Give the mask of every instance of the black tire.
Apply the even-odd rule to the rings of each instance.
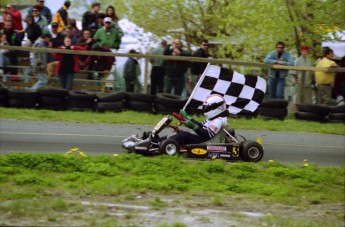
[[[7,97],[8,93],[8,89],[6,88],[0,87],[0,95],[6,95]]]
[[[288,112],[287,108],[274,108],[262,107],[258,107],[257,111],[259,115],[267,117],[280,118],[285,118],[287,116]]]
[[[329,118],[329,120],[334,121],[340,121],[345,122],[345,113],[332,113]]]
[[[6,95],[0,94],[0,106],[3,107],[7,107],[8,97],[6,93]]]
[[[179,112],[180,108],[168,106],[164,105],[160,103],[156,103],[155,106],[155,112],[161,114],[171,114],[173,112]]]
[[[184,106],[187,100],[187,98],[184,98],[181,96],[165,93],[158,93],[156,96],[156,103],[162,104],[166,106],[173,107],[180,109],[182,109]]]
[[[258,143],[254,141],[245,141],[240,144],[240,152],[242,159],[246,162],[256,162],[260,161],[263,157],[264,153],[263,147]]]
[[[143,112],[148,112],[152,113],[153,111],[153,103],[143,102],[139,101],[127,100],[126,103],[126,109],[131,110]]]
[[[47,87],[43,87],[37,90],[39,96],[43,96],[57,98],[64,98],[68,97],[68,90],[59,88]]]
[[[340,105],[338,106],[332,106],[330,107],[331,111],[331,113],[345,113],[345,105]]]
[[[98,102],[114,102],[123,101],[125,99],[126,93],[124,92],[114,92],[116,93],[104,94],[97,94],[97,98]]]
[[[67,108],[67,102],[66,98],[58,98],[54,97],[40,96],[39,99],[39,108],[42,109],[59,110],[66,110]]]
[[[288,100],[282,99],[266,99],[268,100],[263,100],[263,101],[260,106],[261,107],[279,108],[286,108],[288,105]]]
[[[97,102],[96,105],[96,111],[102,112],[109,111],[115,112],[119,112],[123,111],[124,106],[124,102],[122,101],[119,101],[115,102]]]
[[[68,97],[69,99],[75,101],[88,102],[92,103],[90,102],[95,102],[97,99],[97,97],[95,93],[78,92],[69,92]]]
[[[86,101],[72,100],[68,100],[68,104],[67,105],[68,109],[75,110],[94,110],[95,108],[96,102],[95,104],[94,100],[90,101]]]
[[[320,122],[324,121],[325,117],[322,115],[314,113],[304,112],[299,111],[295,113],[295,118],[301,120],[316,121],[320,121]]]
[[[178,155],[180,153],[180,149],[179,145],[177,141],[172,139],[167,139],[162,141],[159,147],[159,152],[160,154],[164,154],[171,155],[171,156]]]
[[[38,95],[37,91],[20,90],[16,90],[10,89],[8,91],[8,98],[11,99],[15,99],[23,101],[26,100],[30,102],[33,101],[37,102]]]
[[[328,115],[330,113],[331,109],[330,107],[322,106],[318,105],[302,104],[296,104],[298,111],[302,112],[306,112],[318,114],[324,116]]]
[[[144,94],[138,93],[126,92],[126,97],[126,101],[134,101],[146,103],[153,103],[155,99],[155,96],[153,95]]]
[[[8,102],[8,106],[14,108],[25,108],[36,109],[38,105],[36,101],[37,100],[25,100],[13,99],[9,99]]]

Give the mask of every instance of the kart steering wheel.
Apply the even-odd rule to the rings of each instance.
[[[178,113],[174,112],[172,114],[177,120],[181,122],[185,122],[186,120],[183,116]]]

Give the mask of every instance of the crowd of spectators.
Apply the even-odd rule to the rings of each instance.
[[[34,46],[46,48],[72,49],[82,51],[92,51],[111,52],[120,48],[121,40],[124,34],[118,24],[119,18],[116,14],[114,6],[109,5],[103,11],[101,3],[97,2],[92,3],[91,9],[82,14],[81,29],[77,27],[76,20],[70,17],[68,12],[72,2],[67,0],[54,14],[45,4],[45,0],[36,0],[35,4],[29,9],[24,19],[15,4],[8,4],[5,9],[1,9],[0,24],[0,39],[1,45],[26,46]],[[315,72],[315,74],[307,71],[292,71],[276,68],[269,68],[269,74],[268,92],[271,99],[284,99],[287,78],[292,75],[294,90],[292,95],[295,103],[317,104],[328,105],[332,92],[336,91],[336,96],[344,96],[344,80],[336,79],[334,73]],[[116,58],[104,56],[55,54],[46,53],[39,55],[30,52],[31,68],[24,72],[27,79],[35,73],[38,81],[31,89],[35,89],[46,84],[48,76],[59,75],[61,88],[72,89],[74,73],[76,73],[81,69],[86,69],[90,71],[100,71],[97,77],[92,73],[88,74],[87,79],[103,79],[107,77]],[[192,90],[206,67],[206,63],[191,62],[187,60],[172,60],[150,59],[152,64],[150,93],[154,95],[159,92],[170,93],[178,95],[188,95]],[[270,64],[296,66],[340,67],[333,60],[333,50],[325,47],[323,56],[317,64],[310,60],[308,53],[309,48],[305,45],[300,48],[300,55],[295,61],[290,53],[285,50],[285,44],[277,41],[275,49],[266,56],[264,62]],[[163,40],[158,47],[152,50],[151,55],[164,55],[188,57],[192,56],[196,57],[209,58],[208,47],[208,40],[204,39],[200,40],[198,49],[193,53],[184,48],[182,39],[175,39],[170,43]],[[123,72],[127,91],[138,91],[140,71],[138,60],[134,57],[128,57]],[[0,50],[0,73],[18,74],[18,68],[6,68],[7,64],[18,65],[18,51]],[[314,96],[318,97],[318,101],[314,102],[311,98],[315,85],[318,86],[317,92]],[[129,50],[129,54],[138,53],[134,50]]]
[[[15,4],[9,4],[3,9],[1,9],[0,22],[1,45],[24,46],[30,47],[32,46],[46,48],[71,49],[81,51],[100,51],[111,52],[119,49],[121,43],[121,39],[124,34],[118,24],[119,19],[113,6],[108,6],[103,13],[99,2],[92,3],[91,10],[83,13],[82,18],[82,28],[79,29],[75,19],[69,17],[69,9],[72,3],[71,1],[65,1],[61,7],[54,14],[45,4],[45,0],[36,0],[33,6],[28,9],[27,14],[23,19],[21,12],[17,9]],[[36,52],[30,52],[29,58],[31,67],[24,70],[25,80],[27,83],[33,75],[37,75],[37,83],[32,87],[27,89],[36,89],[46,84],[48,80],[48,76],[59,75],[61,88],[72,89],[73,79],[74,73],[78,72],[80,68],[92,71],[101,71],[100,77],[106,77],[115,61],[114,57],[90,56],[83,55],[79,56],[75,55],[46,53],[37,55]],[[18,75],[18,68],[12,67],[6,67],[6,65],[18,65],[18,61],[19,51],[5,50],[0,51],[0,73]],[[95,78],[90,74],[87,79],[101,79]],[[69,67],[61,67],[61,65],[67,66]],[[6,81],[6,76],[2,78]]]

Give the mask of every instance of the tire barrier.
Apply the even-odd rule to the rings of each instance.
[[[0,107],[7,107],[8,95],[8,90],[5,88],[0,87]]]
[[[258,108],[258,110],[257,108],[258,115],[265,117],[263,118],[271,119],[275,119],[284,120],[288,113],[288,107],[287,109],[288,104],[288,100],[278,99],[267,99],[269,100],[264,100]]]
[[[187,100],[187,98],[184,98],[181,96],[171,94],[163,93],[158,93],[156,96],[156,100],[154,108],[156,113],[168,114],[174,112],[179,112],[179,110],[183,108]],[[187,109],[185,110],[189,113],[195,113],[195,110],[191,109]]]
[[[295,117],[296,119],[313,121],[326,122],[328,119],[331,108],[326,106],[315,105],[305,104],[296,104],[297,110],[299,110],[295,113]]]
[[[155,96],[153,95],[144,94],[136,93],[126,92],[125,104],[125,108],[129,110],[131,110],[143,112],[150,112],[150,113],[154,112],[153,105],[155,101]]]
[[[41,88],[37,90],[37,91],[39,95],[39,103],[38,107],[41,109],[58,110],[66,110],[67,108],[68,90],[64,89],[56,88]]]
[[[95,110],[95,107],[97,99],[96,93],[84,92],[74,92],[70,91],[68,94],[68,100],[67,105],[69,110],[80,111],[91,111]]]
[[[8,106],[14,108],[37,108],[38,106],[38,92],[36,91],[22,90],[8,89]]]
[[[36,91],[9,89],[11,88],[0,87],[0,107],[23,108],[59,110],[89,111],[106,112],[120,112],[126,110],[130,110],[161,114],[169,114],[176,112],[183,108],[188,98],[176,95],[164,93],[158,93],[156,96],[136,93],[120,92],[106,93],[106,94],[86,92],[70,92],[64,89],[48,87],[41,88]],[[345,122],[345,105],[328,107],[322,106],[302,104],[296,104],[298,110],[295,114],[295,119],[303,120],[325,122]],[[287,106],[288,100],[264,100],[258,108],[257,112],[239,115],[234,115],[233,117],[240,117],[251,118],[259,115],[268,119],[278,119],[282,120],[287,116],[288,112]],[[192,109],[186,108],[187,114],[199,114],[198,109]]]
[[[337,106],[331,107],[331,109],[329,117],[329,121],[334,122],[341,122],[345,123],[345,105],[339,105],[341,106]]]
[[[125,106],[125,99],[126,95],[125,92],[115,92],[117,93],[103,94],[97,94],[97,100],[95,110],[99,112],[104,112],[108,111],[115,112],[122,112]]]

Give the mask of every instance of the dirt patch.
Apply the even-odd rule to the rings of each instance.
[[[33,226],[31,225],[88,226],[92,225],[113,226],[227,226],[253,226],[259,223],[263,224],[289,226],[299,224],[311,224],[314,226],[344,226],[344,203],[334,204],[318,204],[308,205],[298,204],[291,206],[276,204],[265,204],[260,201],[253,202],[247,199],[235,197],[217,198],[219,197],[187,195],[138,194],[136,195],[125,195],[108,197],[64,198],[69,205],[62,209],[47,208],[47,211],[37,217],[34,215],[30,217],[17,215],[12,211],[5,212],[0,212],[0,225]],[[6,203],[10,203],[14,201],[6,201]]]

